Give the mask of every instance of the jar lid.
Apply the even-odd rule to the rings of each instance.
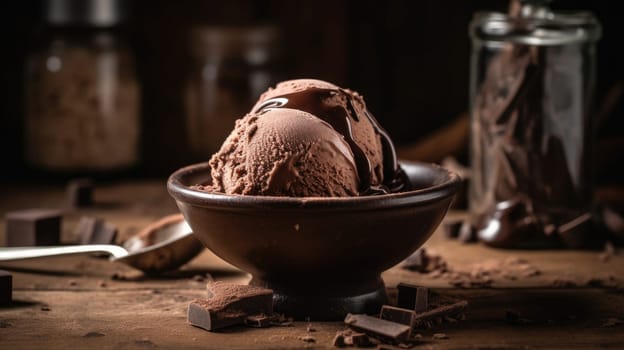
[[[48,23],[56,25],[86,25],[98,27],[108,27],[118,24],[125,19],[128,13],[128,0],[45,0],[43,8],[43,16]]]
[[[601,24],[592,13],[584,11],[578,12],[553,12],[547,5],[550,1],[522,1],[522,7],[517,16],[494,12],[476,12],[470,25],[470,33],[473,40],[489,42],[509,42],[521,44],[543,46],[562,45],[597,41],[601,36]]]

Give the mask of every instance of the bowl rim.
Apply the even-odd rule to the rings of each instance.
[[[452,196],[457,192],[461,179],[459,175],[437,164],[415,161],[402,160],[398,162],[403,166],[420,168],[444,173],[445,177],[441,183],[423,188],[409,191],[378,195],[343,197],[295,197],[228,194],[196,190],[183,183],[182,179],[191,175],[203,172],[210,169],[209,162],[196,163],[181,168],[172,173],[167,181],[167,190],[176,201],[196,206],[225,210],[260,210],[297,210],[301,208],[325,210],[375,210],[405,206],[422,205]]]

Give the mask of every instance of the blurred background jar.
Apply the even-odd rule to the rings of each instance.
[[[584,247],[601,240],[592,231],[593,172],[592,157],[594,138],[593,125],[593,98],[595,85],[596,43],[601,35],[601,25],[590,12],[575,12],[557,13],[550,10],[548,0],[512,0],[509,13],[476,13],[470,26],[473,45],[471,64],[471,86],[470,158],[472,174],[470,185],[469,202],[471,218],[481,240],[492,246],[511,248],[542,248],[563,244],[575,248]]]
[[[36,39],[27,58],[25,80],[25,137],[27,162],[32,166],[46,171],[63,173],[80,172],[95,173],[121,170],[134,166],[139,159],[140,113],[140,93],[134,66],[134,57],[119,27],[128,14],[128,0],[45,0],[43,6],[43,27]]]
[[[245,115],[251,108],[261,93],[279,81],[278,68],[280,57],[280,47],[276,28],[269,25],[251,26],[197,26],[191,30],[190,41],[190,50],[193,63],[186,83],[185,94],[186,124],[190,149],[197,160],[206,160],[217,151],[234,126],[235,120]]]

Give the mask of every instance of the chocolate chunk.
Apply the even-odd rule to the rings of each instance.
[[[351,334],[351,331],[341,331],[337,332],[332,342],[332,345],[335,347],[339,347],[341,348],[347,346],[347,343],[346,345],[345,340],[346,334]]]
[[[352,328],[359,330],[373,336],[377,336],[392,341],[397,341],[399,342],[407,340],[411,331],[411,327],[397,323],[362,314],[347,314],[344,322]]]
[[[344,347],[348,346],[361,347],[369,347],[375,344],[365,333],[355,332],[351,330],[338,331],[334,337],[333,344],[334,347]]]
[[[249,316],[264,314],[272,314],[272,305],[273,291],[268,289],[254,286],[233,284],[221,282],[209,282],[207,286],[208,292],[208,299],[199,299],[195,300],[189,304],[188,313],[188,322],[195,326],[211,331],[230,326],[244,323]]]
[[[93,180],[86,178],[72,180],[68,183],[66,188],[67,202],[69,207],[74,208],[89,206],[93,204]]]
[[[453,239],[458,238],[463,221],[464,220],[445,220],[447,221],[443,221],[442,226],[444,235],[446,238]]]
[[[438,255],[428,254],[426,249],[422,247],[417,250],[411,255],[403,261],[402,268],[412,271],[416,271],[422,273],[428,273],[434,271],[446,271],[447,267],[446,261],[442,257]]]
[[[368,347],[372,345],[372,342],[371,342],[369,337],[364,333],[352,333],[351,335],[345,338],[345,342],[347,345],[351,345],[357,347]]]
[[[190,302],[188,309],[188,322],[195,326],[211,331],[230,326],[244,323],[248,315],[240,310],[221,310],[215,309],[210,299],[200,299]]]
[[[379,318],[385,320],[409,326],[411,330],[415,322],[416,315],[415,311],[408,309],[395,307],[387,305],[383,305],[380,314]]]
[[[419,313],[422,312],[426,311],[428,308],[428,289],[423,287],[417,287],[416,298],[415,304],[414,311]]]
[[[79,222],[75,232],[77,236],[81,237],[81,244],[114,244],[118,230],[114,225],[101,219],[90,217],[82,217]]]
[[[39,209],[28,209],[24,210],[10,212],[6,214],[6,246],[33,246],[58,245],[60,241],[61,214],[59,210]]]
[[[4,270],[0,270],[0,305],[10,304],[12,301],[12,276],[9,272]]]
[[[404,283],[399,283],[397,286],[398,295],[397,293],[397,303],[398,307],[408,309],[415,309],[417,289],[420,287]]]
[[[428,306],[428,289],[426,288],[408,284],[404,283],[399,283],[397,287],[398,291],[397,302],[399,308],[409,309],[418,312],[422,312],[427,310]]]
[[[402,268],[414,271],[422,272],[426,272],[427,259],[426,252],[425,248],[419,248],[407,258],[403,262]]]
[[[260,315],[256,315],[248,316],[245,320],[245,325],[250,327],[259,328],[266,328],[270,326],[271,326],[271,317],[262,314]]]

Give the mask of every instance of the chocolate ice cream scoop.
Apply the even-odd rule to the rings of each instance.
[[[208,190],[230,194],[286,196],[301,197],[332,197],[357,195],[359,181],[354,157],[348,144],[341,135],[327,123],[306,112],[284,108],[280,108],[246,116],[238,121],[235,129],[225,142],[221,150],[213,156],[210,162],[212,169],[212,184],[206,187]]]
[[[362,97],[355,92],[324,81],[309,79],[300,79],[282,82],[262,95],[257,103],[252,109],[252,113],[261,115],[267,111],[279,108],[286,108],[295,109],[307,112],[326,122],[337,132],[342,136],[349,146],[354,158],[359,180],[358,193],[366,195],[393,192],[404,190],[407,183],[404,174],[398,165],[395,149],[389,136],[368,110]]]

